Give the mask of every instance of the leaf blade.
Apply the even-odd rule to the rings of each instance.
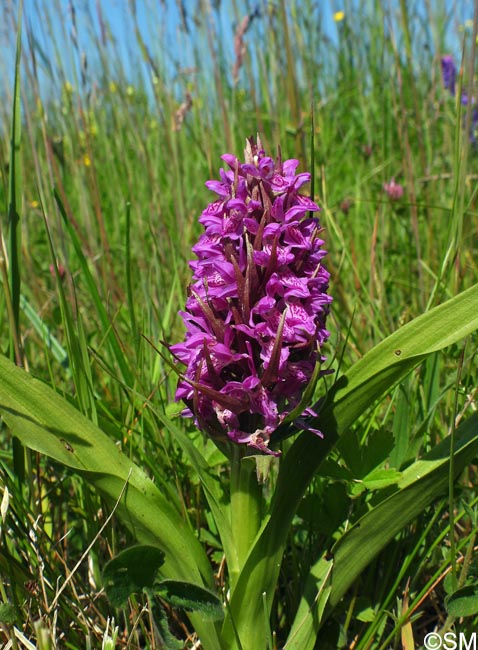
[[[118,505],[117,513],[131,530],[139,542],[157,546],[165,555],[165,562],[161,573],[167,578],[193,581],[199,585],[214,586],[212,572],[207,556],[188,524],[159,489],[113,442],[107,435],[52,389],[16,366],[6,358],[0,355],[0,414],[13,433],[27,446],[71,468],[86,479],[111,502],[115,502],[127,482],[124,498]],[[220,650],[221,646],[215,624],[204,622],[192,613],[195,626],[202,639],[214,650]]]
[[[357,521],[336,543],[327,557],[323,556],[311,567],[299,608],[286,646],[287,650],[311,650],[314,646],[317,633],[325,619],[364,569],[406,525],[412,521],[437,498],[448,490],[450,438],[447,438],[426,457],[414,463],[404,471],[397,491],[382,501]],[[478,415],[474,414],[461,426],[454,459],[455,475],[459,474],[478,452]],[[320,601],[315,602],[314,597],[318,589],[323,589],[323,568],[330,560],[332,555],[333,568],[329,596],[324,612],[319,609]]]
[[[429,355],[461,339],[478,329],[478,283],[445,303],[418,317],[398,330],[369,352],[338,380],[331,391],[317,421],[310,423],[324,433],[323,440],[306,430],[295,440],[282,462],[271,513],[251,551],[231,598],[230,613],[224,624],[224,635],[233,640],[232,617],[239,631],[252,645],[264,646],[265,632],[257,622],[262,621],[263,604],[261,594],[265,592],[270,608],[290,524],[309,483],[332,447],[360,415]],[[248,608],[241,607],[242,602],[248,602]],[[254,637],[249,639],[250,630],[254,630]]]
[[[142,471],[119,450],[111,439],[59,395],[42,383],[15,366],[4,357],[0,357],[0,412],[6,423],[27,446],[56,460],[84,475],[111,498],[116,499],[121,490],[116,489],[128,481],[126,500],[134,499],[137,512],[131,512],[130,521],[144,535],[147,530],[154,535],[160,533],[160,527],[152,520],[148,523],[152,503],[162,516],[162,534],[157,536],[168,539],[164,549],[167,557],[167,562],[171,562],[174,549],[185,555],[184,561],[194,572],[194,563],[188,562],[187,546],[190,542],[194,553],[199,545],[181,517],[159,490]],[[189,541],[185,544],[180,540],[181,534]],[[208,565],[206,559],[202,564],[204,569]],[[180,535],[174,532],[174,528],[181,530]]]
[[[144,588],[152,588],[159,569],[164,562],[164,553],[155,546],[143,545],[135,545],[123,551],[110,560],[103,569],[103,584],[107,598],[114,607],[122,608],[126,607],[129,597],[133,594],[142,592]]]

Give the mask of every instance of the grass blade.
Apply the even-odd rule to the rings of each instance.
[[[352,526],[333,547],[331,553],[333,559],[323,557],[313,566],[307,579],[301,603],[286,646],[287,650],[313,650],[317,633],[325,619],[364,569],[386,546],[398,532],[411,522],[433,501],[446,493],[450,468],[450,441],[448,437],[428,455],[405,470],[395,493],[381,502]],[[472,460],[478,451],[478,416],[475,414],[459,427],[454,456],[454,479]],[[329,597],[323,616],[320,610],[320,601],[314,602],[316,594],[323,588],[323,567],[330,565],[331,560],[333,565]]]
[[[22,366],[22,361],[20,349],[20,320],[21,260],[22,239],[21,208],[22,182],[20,161],[21,147],[21,107],[20,84],[21,36],[22,1],[20,2],[18,12],[18,21],[16,47],[14,83],[12,123],[11,130],[10,165],[8,200],[8,217],[10,236],[9,263],[10,267],[10,287],[13,316],[15,328],[11,335],[11,355],[16,357],[16,363]],[[14,356],[14,350],[18,351]]]
[[[90,294],[92,297],[108,341],[114,355],[115,360],[121,372],[124,382],[129,385],[133,385],[133,376],[111,322],[103,301],[100,295],[96,284],[82,250],[80,241],[74,229],[69,222],[59,195],[55,191],[55,198],[74,247],[84,275]]]

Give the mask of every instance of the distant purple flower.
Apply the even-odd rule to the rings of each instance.
[[[57,262],[57,269],[60,280],[63,280],[66,274],[66,270],[64,266],[60,263]],[[55,266],[53,263],[49,265],[49,269],[51,276],[52,276],[54,280],[56,276],[55,270]]]
[[[476,99],[473,95],[469,101],[468,95],[464,92],[462,92],[461,100],[461,104],[465,106],[470,103],[472,105],[471,112],[471,118],[470,131],[469,138],[472,145],[476,146],[478,143],[478,108]]]
[[[452,55],[444,55],[441,60],[443,85],[450,92],[453,97],[455,95],[456,67]],[[478,109],[476,99],[473,95],[470,99],[466,92],[462,90],[460,101],[463,106],[472,105],[470,132],[469,137],[471,143],[475,146],[478,144]]]
[[[455,94],[456,72],[456,67],[452,55],[444,55],[441,59],[442,76],[444,88],[450,92],[453,97]]]
[[[470,131],[470,142],[476,147],[478,143],[478,108],[475,106],[473,109],[472,113]]]
[[[396,201],[402,198],[404,193],[404,189],[402,185],[395,183],[395,179],[392,178],[389,183],[385,183],[382,187],[392,201]]]
[[[197,259],[190,264],[194,273],[185,312],[180,312],[187,330],[184,342],[170,346],[172,354],[187,367],[179,382],[175,398],[188,405],[183,415],[193,417],[200,428],[212,436],[252,447],[266,453],[275,453],[268,448],[273,433],[291,411],[297,407],[317,365],[326,360],[320,349],[329,336],[325,324],[332,298],[327,294],[329,274],[323,264],[325,254],[319,220],[310,214],[320,209],[310,198],[297,191],[311,179],[308,173],[295,174],[298,160],[276,161],[266,155],[259,139],[247,141],[244,164],[228,153],[222,157],[229,169],[220,169],[221,180],[205,183],[218,197],[203,212],[199,220],[206,229],[193,249]]]

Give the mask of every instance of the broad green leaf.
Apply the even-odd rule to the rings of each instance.
[[[397,388],[394,416],[393,419],[393,435],[395,443],[390,459],[392,467],[400,468],[406,457],[410,444],[410,437],[412,433],[412,428],[410,425],[410,416],[411,410],[410,401],[410,378],[406,378]]]
[[[263,616],[262,594],[266,592],[269,608],[272,602],[282,557],[292,519],[309,484],[320,465],[339,438],[360,416],[430,354],[456,342],[478,329],[478,284],[450,300],[411,321],[374,348],[337,380],[330,392],[317,420],[310,424],[324,433],[323,439],[306,430],[294,442],[282,461],[271,514],[249,555],[231,598],[230,611],[224,623],[226,636],[232,642],[234,635],[230,619],[232,616],[242,642],[246,647],[265,647],[265,628],[260,623]],[[249,607],[242,607],[245,601]]]
[[[223,605],[218,597],[210,591],[196,585],[187,582],[171,580],[163,580],[154,586],[153,592],[174,607],[185,609],[187,611],[195,611],[200,613],[204,620],[209,620],[214,621],[222,619],[224,615]]]
[[[84,475],[90,483],[98,487],[114,502],[118,497],[123,486],[128,483],[124,498],[118,509],[138,539],[159,545],[166,554],[165,566],[175,568],[174,573],[178,576],[184,573],[187,567],[197,575],[197,564],[192,558],[200,559],[203,552],[188,526],[169,502],[139,468],[131,462],[105,434],[58,394],[47,386],[16,367],[4,357],[0,357],[0,413],[11,430],[30,448],[45,454]],[[201,560],[204,576],[209,574],[207,559]]]
[[[159,633],[161,644],[160,646],[161,650],[180,650],[184,648],[184,643],[179,641],[171,632],[169,628],[167,613],[160,600],[154,597],[153,593],[148,593],[148,601],[152,617]]]
[[[362,479],[363,486],[367,489],[373,490],[382,489],[391,485],[397,484],[401,478],[402,474],[396,470],[383,468],[385,469],[375,469]]]
[[[373,607],[369,605],[362,608],[361,609],[360,604],[356,607],[356,612],[355,616],[356,620],[366,623],[370,623],[374,621],[376,617],[376,613]]]
[[[446,598],[445,603],[446,609],[449,615],[458,618],[477,615],[478,613],[478,585],[469,585],[459,589]]]
[[[155,546],[145,545],[136,545],[121,552],[106,564],[103,571],[103,579],[105,592],[108,599],[114,607],[121,608],[126,607],[128,599],[131,595],[141,593],[144,588],[152,588],[157,577],[158,571],[164,562],[164,553]]]
[[[323,621],[314,599],[322,584],[321,569],[332,555],[333,567],[328,601],[325,611],[325,616],[335,607],[348,589],[373,558],[377,556],[401,529],[412,521],[437,498],[446,493],[448,486],[450,441],[448,437],[424,458],[410,466],[403,473],[396,492],[382,501],[366,514],[339,539],[326,558],[321,558],[312,568],[306,583],[301,603],[286,646],[287,650],[305,650],[314,648],[317,633]],[[454,466],[456,474],[460,473],[478,452],[478,415],[473,415],[458,429],[455,451]]]
[[[131,461],[118,448],[109,437],[58,394],[40,381],[35,379],[4,357],[0,356],[0,414],[13,433],[27,446],[54,459],[75,470],[104,495],[114,504],[125,487],[124,495],[117,508],[117,513],[131,530],[139,542],[156,546],[164,552],[165,562],[161,572],[167,578],[186,580],[212,586],[213,582],[211,568],[205,553],[188,524],[154,483]],[[198,620],[195,625],[204,642],[208,641],[211,648],[216,649],[220,647],[214,626],[205,626]]]
[[[230,509],[228,505],[223,502],[223,497],[217,481],[211,475],[208,465],[200,452],[191,440],[184,433],[184,432],[167,418],[162,416],[159,412],[155,411],[155,413],[162,423],[168,429],[182,449],[188,459],[190,464],[197,473],[201,482],[207,501],[215,522],[227,560],[229,571],[238,572],[238,561],[236,548],[233,537],[230,520]]]
[[[306,602],[303,596],[296,615],[293,625],[286,643],[283,650],[305,650],[315,644],[315,626],[322,617],[324,611],[330,596],[331,590],[330,579],[335,566],[332,559],[321,558],[310,570],[307,583],[305,587],[305,597],[310,599]],[[308,587],[312,582],[316,588],[313,593]]]

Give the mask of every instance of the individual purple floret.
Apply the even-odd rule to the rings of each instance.
[[[456,67],[452,55],[444,55],[441,59],[442,76],[444,88],[450,92],[453,97],[455,94],[456,72]]]
[[[183,415],[195,418],[197,425],[213,437],[249,446],[266,453],[277,453],[268,449],[272,434],[290,413],[300,405],[303,394],[311,379],[323,373],[314,371],[325,361],[321,348],[330,335],[325,326],[332,298],[327,294],[329,274],[322,262],[325,255],[319,220],[311,214],[320,208],[299,189],[310,180],[310,173],[296,173],[298,160],[275,161],[266,155],[259,138],[247,140],[244,163],[228,153],[222,157],[229,169],[220,169],[221,180],[209,180],[205,185],[219,197],[206,207],[199,219],[205,230],[193,250],[198,260],[189,263],[194,273],[185,311],[181,313],[186,329],[185,341],[171,346],[171,353],[187,367],[178,384],[176,399],[184,401],[187,406]]]

